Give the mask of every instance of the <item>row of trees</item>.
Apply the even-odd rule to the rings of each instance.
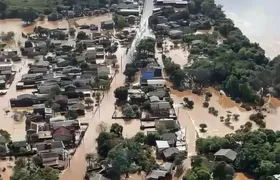
[[[15,166],[13,170],[13,175],[9,178],[12,180],[38,180],[36,179],[45,180],[58,180],[59,178],[59,171],[49,167],[42,168],[37,165],[38,164],[38,160],[37,157],[35,157],[31,159],[21,158],[16,159],[15,164]]]

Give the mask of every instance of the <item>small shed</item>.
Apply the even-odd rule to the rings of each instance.
[[[114,29],[114,21],[112,20],[109,20],[101,22],[101,29],[108,30],[110,30]]]
[[[148,180],[154,180],[163,178],[167,175],[167,171],[159,170],[152,170],[150,174],[145,178]]]
[[[157,143],[156,144],[157,152],[160,153],[165,149],[169,148],[170,147],[168,143],[168,141],[164,141],[160,140],[155,142]]]
[[[179,30],[170,30],[169,32],[169,36],[172,38],[181,38],[183,36],[183,32]]]
[[[234,151],[230,149],[220,149],[219,151],[214,154],[215,158],[215,159],[220,160],[224,160],[228,162],[232,162],[236,159],[237,153]]]

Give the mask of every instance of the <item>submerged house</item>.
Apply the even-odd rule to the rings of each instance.
[[[112,20],[109,20],[101,22],[101,29],[106,30],[113,30],[114,28],[114,21]]]
[[[75,143],[75,132],[69,128],[62,126],[60,127],[59,127],[53,130],[52,133],[53,139],[56,141],[62,141],[65,145],[69,145]]]
[[[28,94],[25,94],[17,96],[17,98],[10,99],[10,103],[11,107],[26,107],[33,106],[35,104],[41,104],[42,102],[36,95]]]

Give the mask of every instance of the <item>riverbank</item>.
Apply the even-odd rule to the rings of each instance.
[[[280,24],[278,20],[278,14],[277,8],[280,2],[276,1],[265,1],[243,0],[232,1],[230,0],[216,0],[216,3],[222,5],[226,15],[233,20],[237,27],[239,27],[242,31],[252,42],[256,42],[260,44],[262,48],[266,50],[266,55],[271,58],[272,58],[280,54],[280,37],[277,29],[280,27]],[[256,19],[256,15],[258,18]]]

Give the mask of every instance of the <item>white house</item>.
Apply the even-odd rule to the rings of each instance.
[[[96,48],[94,47],[89,47],[86,49],[85,56],[86,54],[86,58],[91,59],[91,58],[95,59],[96,57]]]
[[[152,86],[156,88],[161,88],[166,86],[166,81],[163,79],[149,79],[151,80],[147,80],[147,84],[150,86]]]
[[[8,70],[6,71],[12,70],[13,65],[12,61],[9,61],[5,62],[1,62],[0,65],[0,70],[3,71]]]

